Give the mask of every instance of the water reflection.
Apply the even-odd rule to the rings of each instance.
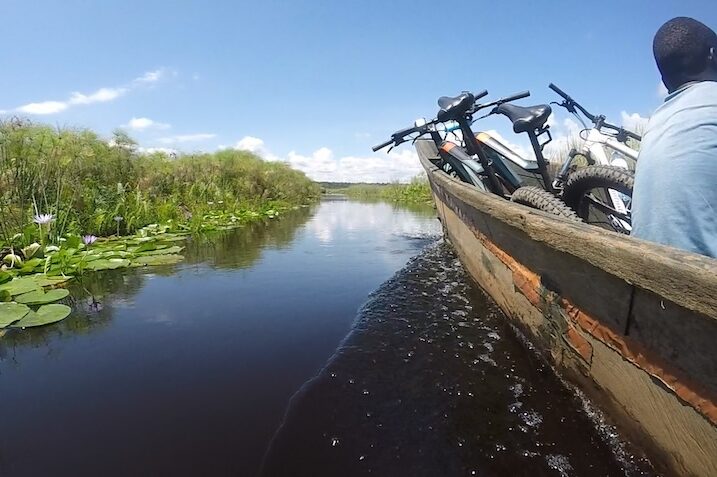
[[[13,363],[18,364],[15,351],[16,346],[31,346],[52,347],[51,337],[68,337],[74,334],[84,334],[104,328],[111,320],[115,309],[133,307],[135,296],[144,286],[147,281],[157,277],[170,276],[176,273],[178,266],[161,266],[144,269],[131,268],[118,271],[103,271],[81,277],[70,285],[71,296],[62,301],[73,308],[71,316],[56,325],[28,330],[7,330],[5,336],[0,339],[0,361],[12,357]],[[192,238],[183,243],[186,261],[178,268],[185,268],[189,264],[205,264],[214,268],[250,268],[260,257],[264,248],[283,248],[289,246],[300,228],[311,216],[313,208],[303,207],[284,215],[281,219],[250,223],[238,229]],[[157,323],[169,323],[173,320],[167,313],[160,311],[148,320]]]
[[[433,239],[437,227],[434,215],[419,215],[382,204],[324,202],[312,209],[302,209],[277,220],[187,243],[186,261],[175,266],[110,271],[94,274],[72,285],[73,316],[56,326],[13,332],[0,339],[0,423],[0,475],[255,475],[270,439],[280,422],[291,395],[324,365],[353,324],[357,310],[369,294]]]

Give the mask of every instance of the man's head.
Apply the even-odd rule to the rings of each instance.
[[[663,81],[669,92],[673,92],[681,86],[690,81],[710,80],[717,80],[717,34],[704,24],[691,18],[683,17],[677,17],[663,24],[655,35],[653,42],[653,51],[658,68],[662,76]]]

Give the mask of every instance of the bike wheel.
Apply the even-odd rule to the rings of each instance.
[[[577,214],[585,222],[624,234],[629,234],[631,230],[631,202],[634,183],[634,173],[630,171],[619,167],[603,165],[594,165],[578,170],[570,175],[564,185],[563,199]]]
[[[580,217],[560,199],[556,197],[551,193],[537,187],[529,186],[519,188],[511,195],[511,201],[517,203],[574,221],[581,222]]]

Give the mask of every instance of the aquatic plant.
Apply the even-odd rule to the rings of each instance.
[[[50,224],[54,219],[54,216],[51,214],[37,214],[36,216],[35,214],[33,221],[37,224],[41,226]]]
[[[343,187],[333,187],[326,190],[335,193],[342,193],[352,198],[366,200],[382,200],[395,203],[414,204],[428,204],[432,203],[432,198],[430,186],[425,176],[418,176],[407,184],[396,183],[386,184],[344,184]]]
[[[92,235],[84,235],[82,238],[84,244],[88,247],[94,243],[96,242],[97,238],[96,236]]]
[[[59,129],[15,119],[10,121],[0,121],[0,240],[1,244],[55,243],[68,232],[77,234],[91,229],[97,237],[121,234],[130,235],[148,224],[172,222],[176,231],[181,224],[188,224],[190,217],[201,216],[212,210],[249,220],[248,211],[260,212],[268,204],[277,211],[318,198],[319,188],[303,174],[282,163],[269,163],[246,151],[227,150],[211,154],[178,155],[175,159],[161,153],[141,153],[126,134],[117,132],[111,142],[123,147],[111,147],[106,140],[87,130]],[[32,222],[36,215],[53,215],[51,233]]]

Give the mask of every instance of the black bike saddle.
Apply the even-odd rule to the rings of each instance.
[[[523,107],[505,103],[500,105],[496,108],[496,112],[507,116],[513,123],[514,132],[519,133],[540,128],[546,122],[552,111],[550,105],[538,105],[530,107]]]
[[[475,101],[474,95],[468,92],[465,92],[455,97],[442,96],[438,100],[438,104],[441,109],[438,113],[437,118],[440,121],[456,120],[465,114],[473,105]]]

